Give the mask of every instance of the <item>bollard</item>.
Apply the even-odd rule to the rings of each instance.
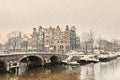
[[[16,75],[20,74],[19,73],[19,67],[16,67]]]
[[[7,63],[6,66],[6,71],[9,72],[10,70],[10,63]]]

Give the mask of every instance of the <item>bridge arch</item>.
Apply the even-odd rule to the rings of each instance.
[[[44,65],[44,61],[42,57],[38,55],[33,55],[35,56],[31,55],[28,55],[30,56],[25,56],[21,57],[18,61],[20,63],[26,63],[31,66],[31,65],[34,66],[40,66]]]
[[[60,63],[61,62],[61,58],[55,55],[51,56],[50,59],[51,63]]]

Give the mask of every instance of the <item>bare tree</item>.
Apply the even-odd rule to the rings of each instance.
[[[97,41],[99,52],[101,52],[102,46],[102,41],[101,43],[102,39],[100,34],[97,40]]]
[[[19,31],[14,31],[10,33],[9,32],[7,36],[8,40],[7,45],[8,43],[7,48],[8,46],[10,50],[11,48],[13,52],[17,49],[20,49],[21,43],[21,32]],[[18,47],[19,47],[20,48],[18,48]]]
[[[88,38],[91,45],[91,50],[93,54],[94,51],[94,46],[95,38],[95,34],[91,29],[88,34]]]
[[[22,47],[24,51],[25,50],[27,53],[28,45],[28,41],[24,40],[23,40],[21,44],[21,49]]]
[[[88,34],[87,33],[83,33],[82,36],[83,41],[84,43],[85,53],[88,53]]]
[[[112,42],[113,43],[112,47],[113,45],[113,49],[112,50],[116,52],[117,51],[119,51],[120,45],[119,44],[119,40],[114,38]]]
[[[82,38],[85,45],[85,52],[88,53],[88,48],[91,49],[92,54],[94,51],[94,46],[95,36],[94,32],[90,30],[89,32],[85,33],[82,34]]]
[[[107,53],[107,52],[112,50],[112,43],[107,40],[100,38],[99,37],[98,43],[100,51],[100,52],[103,51],[105,52],[103,53]]]

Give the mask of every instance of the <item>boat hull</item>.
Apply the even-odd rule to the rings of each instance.
[[[80,60],[77,62],[81,64],[79,65],[83,65],[91,63],[98,63],[100,61],[96,61],[86,60]]]

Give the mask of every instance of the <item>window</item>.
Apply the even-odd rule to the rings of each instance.
[[[60,42],[63,43],[63,41]]]
[[[48,38],[46,41],[47,42],[49,42]]]

